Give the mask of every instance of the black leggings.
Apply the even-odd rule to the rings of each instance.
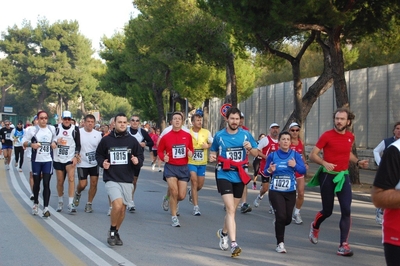
[[[43,174],[43,206],[48,208],[50,196],[51,191],[50,190],[50,184],[51,174]],[[41,179],[40,175],[33,175],[34,184],[33,186],[34,202],[35,204],[39,204],[38,197],[39,196],[40,184]]]
[[[334,191],[336,184],[332,182],[336,174],[330,174],[321,172],[319,176],[320,187],[320,191],[322,203],[322,210],[319,212],[317,214],[314,221],[314,228],[319,229],[320,225],[324,220],[332,215],[334,204],[334,198],[335,194]],[[345,179],[341,192],[336,193],[340,206],[341,213],[341,217],[339,225],[340,229],[340,245],[344,242],[348,242],[347,239],[348,239],[351,223],[351,208],[352,196],[351,185],[349,175],[345,175]]]
[[[268,192],[270,202],[274,210],[275,214],[275,233],[277,241],[277,244],[284,242],[285,227],[291,223],[292,219],[292,214],[296,201],[296,191],[286,192],[279,192],[271,190]]]
[[[20,147],[14,147],[15,157],[15,162],[19,162],[19,168],[23,168],[22,167],[24,160],[24,150],[22,146]]]
[[[384,250],[385,258],[387,266],[395,266],[399,265],[400,259],[400,246],[396,246],[391,244],[385,243],[382,245],[384,246]]]
[[[257,177],[257,176],[259,172],[260,163],[261,159],[260,160],[257,156],[253,161],[253,168],[254,172],[253,176],[256,177]]]

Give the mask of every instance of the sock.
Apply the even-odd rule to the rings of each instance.
[[[43,209],[43,213],[46,213],[44,212],[48,211],[48,207],[46,207]]]
[[[227,233],[224,233],[221,229],[221,235],[223,236],[227,236]]]
[[[300,209],[295,208],[295,210],[294,214],[297,215],[299,214],[300,210]]]
[[[73,197],[69,197],[69,201],[68,199],[69,204],[72,204],[73,202]]]
[[[91,202],[87,202],[87,204],[92,205],[92,203]]]
[[[116,226],[110,226],[110,231],[117,231]]]
[[[63,197],[58,197],[58,202],[63,202]]]
[[[237,246],[237,245],[236,241],[231,241],[231,246],[232,248]]]

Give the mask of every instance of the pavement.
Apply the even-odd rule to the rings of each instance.
[[[364,201],[371,202],[371,195],[369,191],[372,187],[376,172],[375,170],[368,170],[360,169],[360,184],[353,185],[353,199]],[[319,166],[318,164],[310,162],[309,167],[307,174],[308,176],[312,176],[318,170]],[[319,187],[311,187],[305,186],[306,191],[310,191],[319,192]],[[214,171],[215,165],[210,162],[207,166],[207,170]],[[251,163],[249,166],[249,173],[253,173],[253,169]]]

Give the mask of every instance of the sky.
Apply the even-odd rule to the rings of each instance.
[[[100,39],[104,36],[111,37],[115,33],[123,30],[124,25],[128,23],[130,18],[137,16],[138,12],[133,6],[132,0],[71,0],[67,1],[53,0],[8,0],[0,2],[0,33],[6,32],[8,27],[16,25],[20,28],[24,20],[30,21],[32,26],[35,27],[38,19],[46,18],[52,24],[59,20],[77,20],[79,24],[80,33],[92,41],[92,46],[96,51],[96,56],[97,52],[100,48]]]

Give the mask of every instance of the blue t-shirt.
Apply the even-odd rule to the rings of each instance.
[[[277,151],[270,154],[267,158],[267,162],[264,169],[264,174],[268,175],[267,169],[268,169],[271,163],[276,164],[276,170],[272,174],[270,182],[270,190],[282,192],[290,192],[296,190],[296,181],[295,172],[298,172],[300,174],[306,174],[306,168],[303,160],[300,154],[293,150],[289,149],[289,151],[285,152],[279,149]],[[292,167],[288,166],[288,161],[293,158],[296,162],[296,166]]]
[[[229,159],[231,159],[236,162],[244,161],[246,158],[246,150],[243,146],[244,141],[249,141],[252,147],[253,148],[257,148],[257,144],[252,135],[247,131],[240,128],[235,134],[229,134],[225,128],[217,132],[214,137],[213,142],[211,146],[210,151],[217,152],[219,156]],[[225,179],[233,183],[238,183],[242,182],[239,176],[237,171],[223,171],[220,166],[217,171],[217,179]]]

